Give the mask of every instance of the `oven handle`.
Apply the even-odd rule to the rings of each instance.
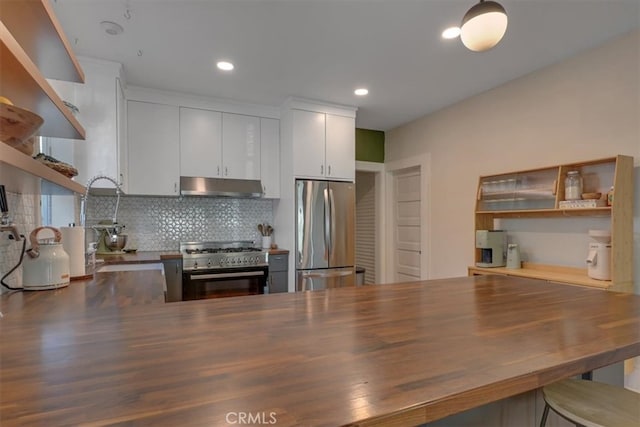
[[[214,274],[190,275],[189,279],[193,281],[198,280],[205,280],[225,278],[246,277],[258,277],[265,276],[265,271],[253,271],[251,272],[224,273]]]

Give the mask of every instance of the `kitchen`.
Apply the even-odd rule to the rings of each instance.
[[[400,169],[425,163],[429,168],[430,182],[422,189],[427,192],[421,200],[432,200],[422,232],[428,234],[420,242],[426,268],[418,273],[432,279],[465,275],[466,269],[472,262],[473,233],[472,214],[478,176],[482,175],[627,154],[638,160],[637,98],[632,88],[637,87],[637,59],[629,52],[637,52],[637,37],[620,38],[602,46],[443,109],[422,119],[385,132],[385,167]],[[256,224],[264,222],[274,223],[274,242],[285,249],[293,250],[293,244],[283,244],[278,208],[267,207],[281,201],[256,200],[268,206],[248,219],[252,226],[229,238],[256,240],[259,236]],[[176,249],[176,246],[165,247],[163,239],[144,229],[144,225],[126,217],[122,220],[132,238],[137,233],[146,234],[148,240],[140,236],[134,246],[141,250]],[[163,203],[178,204],[190,199],[169,198],[134,199],[129,210],[137,213],[165,209]],[[203,214],[210,218],[218,218],[229,209],[239,212],[252,212],[246,201],[232,202],[223,212],[212,206]],[[37,206],[38,200],[29,196],[22,207],[16,203],[17,195],[9,193],[9,201],[17,221],[22,219],[18,213]],[[540,255],[538,250],[529,252],[540,256],[561,256],[561,247],[555,244],[568,236],[560,234],[544,244],[556,252]],[[380,259],[385,274],[376,277],[377,282],[393,282],[392,263],[384,260],[384,255]],[[636,166],[634,219],[635,223],[634,240],[638,246],[638,180]],[[577,232],[569,235],[571,247],[586,248],[587,237]],[[211,236],[224,241],[231,229],[223,226],[212,226],[220,235]],[[23,233],[32,230],[39,221],[17,225]],[[100,200],[102,211],[111,212],[112,203]],[[582,266],[584,254],[577,249],[575,256]],[[378,129],[375,124],[357,123],[359,127]],[[357,120],[366,109],[366,104],[355,113]],[[481,54],[472,57],[473,61],[487,61]],[[635,277],[638,277],[638,259],[634,258]],[[553,149],[554,156],[539,156]],[[529,99],[525,107],[518,99]],[[590,91],[579,91],[580,87],[589,87]],[[454,185],[456,197],[450,197]],[[576,264],[575,259],[569,259],[568,264]],[[558,99],[557,93],[568,95]],[[505,123],[503,117],[514,118]],[[294,282],[290,275],[289,286]],[[522,132],[523,122],[527,132]],[[510,162],[505,161],[505,151]],[[443,200],[447,203],[434,203]]]

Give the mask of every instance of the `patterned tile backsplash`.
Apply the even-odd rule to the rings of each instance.
[[[29,194],[20,194],[7,191],[7,201],[10,211],[11,219],[20,233],[27,236],[36,226],[38,219],[39,195]],[[9,233],[5,232],[0,233],[0,278],[18,263],[20,256],[23,242],[19,242],[9,239]],[[20,267],[9,275],[5,281],[10,286],[22,286],[22,268]],[[0,293],[6,290],[0,286]]]
[[[127,196],[121,198],[117,218],[119,223],[125,225],[124,233],[128,234],[128,241],[126,247],[141,250],[178,250],[180,241],[210,241],[251,240],[259,244],[260,235],[257,229],[257,223],[273,223],[273,200],[255,199],[208,198],[190,197],[139,197]],[[116,196],[91,196],[87,205],[87,225],[95,224],[102,219],[112,219],[116,202]]]

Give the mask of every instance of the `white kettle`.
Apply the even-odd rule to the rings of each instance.
[[[31,247],[27,252],[29,256],[25,259],[23,267],[23,288],[26,290],[43,290],[61,288],[69,285],[70,280],[69,257],[64,250],[61,242],[62,238],[61,232],[57,228],[44,226],[34,229],[29,236]],[[54,238],[53,242],[37,240],[37,234],[44,229],[51,229],[54,233]]]

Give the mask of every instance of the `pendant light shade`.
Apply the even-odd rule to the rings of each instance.
[[[508,19],[505,9],[498,2],[480,0],[480,2],[469,9],[463,18],[461,26],[461,39],[464,45],[470,50],[479,52],[488,50],[494,47],[502,38],[506,31]]]

